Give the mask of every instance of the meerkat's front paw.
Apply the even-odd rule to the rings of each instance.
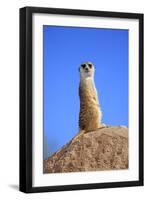
[[[106,128],[107,126],[107,125],[103,123],[99,125],[98,129],[101,128]]]

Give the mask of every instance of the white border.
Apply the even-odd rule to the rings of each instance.
[[[46,14],[34,14],[33,17],[33,170],[33,187],[42,186],[65,185],[75,184],[94,183],[114,182],[139,180],[139,154],[138,156],[139,150],[139,115],[138,110],[139,100],[139,93],[138,89],[139,81],[139,51],[139,25],[138,20],[132,19],[105,18],[99,17],[71,16]],[[127,170],[103,171],[93,172],[83,172],[48,174],[43,174],[43,94],[43,74],[43,25],[56,25],[65,26],[88,27],[106,28],[123,29],[129,29],[129,169]]]

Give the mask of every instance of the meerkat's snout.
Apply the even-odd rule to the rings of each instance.
[[[89,72],[90,70],[88,66],[85,67],[85,72]]]

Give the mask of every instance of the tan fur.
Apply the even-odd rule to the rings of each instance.
[[[102,115],[98,99],[97,93],[94,82],[93,76],[91,77],[87,77],[85,78],[81,77],[79,89],[80,103],[80,109],[79,120],[79,124],[80,130],[84,130],[86,132],[92,131],[97,129],[103,126],[102,124],[101,126],[101,119]],[[94,75],[94,71],[93,69],[93,73]]]

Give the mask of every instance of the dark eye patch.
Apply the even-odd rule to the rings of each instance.
[[[92,64],[88,64],[89,68],[92,68]]]
[[[86,64],[83,64],[81,65],[83,69],[86,67]]]

